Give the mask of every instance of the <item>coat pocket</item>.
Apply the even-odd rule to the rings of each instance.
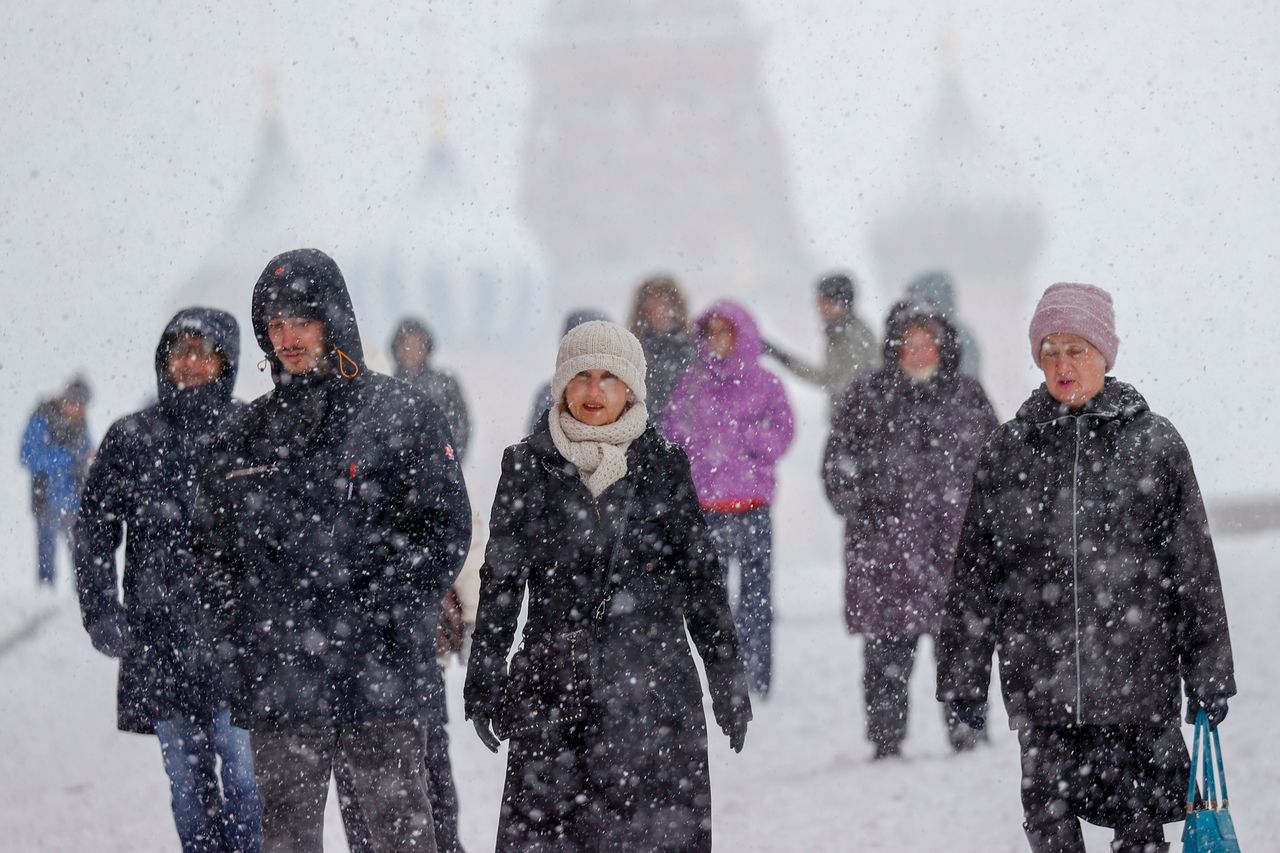
[[[559,724],[581,720],[586,717],[591,681],[592,638],[586,628],[560,634],[547,640],[527,644],[513,657],[497,714],[493,722],[494,732],[502,739],[529,733]]]

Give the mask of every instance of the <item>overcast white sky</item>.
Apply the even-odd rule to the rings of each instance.
[[[868,227],[919,167],[911,147],[937,92],[942,34],[951,33],[956,67],[979,117],[1041,206],[1050,233],[1033,278],[1039,287],[1061,279],[1094,281],[1115,292],[1123,344],[1116,374],[1135,383],[1185,434],[1208,492],[1274,491],[1279,457],[1273,446],[1278,400],[1271,389],[1280,204],[1280,5],[1273,2],[976,3],[809,2],[745,4],[766,42],[766,82],[787,151],[798,213],[818,259],[875,276],[865,249]],[[526,53],[540,26],[538,7],[530,3],[362,4],[326,2],[179,4],[157,2],[6,4],[0,16],[0,275],[5,310],[0,317],[0,389],[10,405],[0,423],[0,471],[11,472],[21,425],[36,397],[57,389],[73,369],[88,369],[105,397],[92,422],[98,434],[152,385],[150,360],[168,291],[211,252],[247,179],[261,115],[260,65],[268,57],[278,66],[286,131],[307,179],[323,187],[328,206],[313,213],[314,243],[342,257],[395,218],[400,177],[419,163],[426,122],[420,102],[429,80],[444,83],[451,97],[451,133],[478,188],[514,204],[518,153],[527,101]],[[0,500],[0,532],[27,532],[24,488]]]

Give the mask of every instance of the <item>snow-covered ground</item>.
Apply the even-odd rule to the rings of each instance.
[[[743,755],[734,755],[719,735],[711,746],[716,847],[728,851],[944,851],[994,853],[1026,849],[1020,827],[1017,742],[997,708],[990,745],[962,757],[949,756],[932,690],[933,669],[926,654],[913,679],[911,726],[903,760],[872,765],[862,734],[859,646],[842,629],[838,565],[778,565],[777,672],[773,699],[759,704]],[[69,589],[53,594],[4,592],[0,604],[0,851],[170,851],[178,849],[156,740],[115,731],[115,665],[90,649]],[[1222,729],[1236,823],[1248,850],[1278,849],[1270,834],[1280,823],[1280,651],[1276,630],[1280,593],[1275,563],[1280,533],[1218,540],[1242,692]],[[449,673],[453,758],[461,802],[463,843],[473,852],[492,849],[505,759],[485,751],[460,715],[461,669]],[[327,850],[345,851],[336,804],[331,798],[326,824]],[[1106,850],[1107,832],[1087,833],[1090,850]],[[33,623],[27,638],[9,639]]]

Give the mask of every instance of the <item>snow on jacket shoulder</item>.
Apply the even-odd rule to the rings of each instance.
[[[939,699],[985,697],[993,648],[999,654],[1002,689],[1012,726],[1176,722],[1180,716],[1180,685],[1195,696],[1230,695],[1236,692],[1228,628],[1217,564],[1202,500],[1187,448],[1170,422],[1150,411],[1141,395],[1128,385],[1108,377],[1103,391],[1078,412],[1059,407],[1043,386],[989,439],[978,465],[939,638]]]

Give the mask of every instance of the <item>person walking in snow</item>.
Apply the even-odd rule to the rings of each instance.
[[[728,300],[716,302],[699,317],[696,324],[698,357],[675,389],[661,428],[668,439],[684,448],[689,458],[695,485],[722,565],[737,561],[741,580],[734,614],[751,688],[761,696],[767,696],[772,681],[772,511],[777,463],[794,439],[793,414],[779,378],[758,364],[764,347],[754,320],[742,306]]]
[[[70,540],[88,466],[90,448],[85,412],[90,398],[90,388],[83,378],[75,377],[58,397],[40,403],[30,417],[25,427],[20,447],[20,461],[31,473],[31,506],[37,529],[37,584],[44,587],[53,587],[55,580],[56,550],[59,540],[67,539],[69,553],[74,548]]]
[[[855,313],[856,288],[852,277],[845,273],[830,273],[817,282],[817,304],[823,325],[825,340],[824,360],[819,364],[812,364],[772,343],[766,342],[765,351],[798,378],[818,386],[827,394],[832,415],[837,411],[845,391],[853,381],[879,367],[880,359],[875,336],[864,320]]]
[[[646,279],[636,291],[629,327],[639,340],[644,351],[648,367],[646,381],[648,392],[647,405],[652,420],[660,424],[674,388],[696,356],[696,348],[688,328],[689,322],[687,303],[676,281],[670,276],[658,275]]]
[[[250,730],[254,768],[263,809],[264,851],[321,851],[324,804],[335,760],[350,765],[364,818],[380,851],[436,851],[427,792],[422,719],[439,684],[434,646],[440,603],[465,555],[470,536],[470,508],[444,418],[422,390],[367,369],[347,286],[334,260],[314,249],[299,249],[272,258],[255,285],[251,309],[255,337],[270,366],[275,387],[226,421],[214,440],[191,527],[191,548],[197,562],[195,590],[228,692],[233,722]]]
[[[74,536],[78,593],[83,623],[97,651],[120,660],[117,719],[122,731],[157,735],[169,782],[174,820],[183,851],[257,851],[261,845],[260,806],[254,780],[248,732],[231,724],[222,682],[197,634],[198,612],[192,597],[193,566],[186,548],[188,524],[212,438],[223,421],[239,406],[232,397],[239,357],[239,327],[231,315],[209,308],[191,308],[178,312],[166,325],[154,356],[159,402],[115,422],[107,433],[90,469]],[[126,544],[121,602],[115,553],[123,540]]]
[[[544,414],[553,408],[555,402],[552,395],[552,382],[547,382],[540,387],[536,393],[527,424],[526,434],[531,434],[536,430]],[[606,321],[610,319],[600,310],[589,308],[582,308],[570,311],[565,317],[561,336],[567,335],[571,330],[584,323],[594,321]]]
[[[920,636],[936,632],[978,453],[998,421],[979,382],[959,373],[960,353],[955,330],[945,317],[921,303],[899,302],[889,314],[883,350],[884,367],[850,386],[834,419],[822,466],[827,497],[845,521],[846,584],[844,613],[849,632],[865,636],[863,680],[867,735],[879,759],[898,755],[906,732],[909,681]],[[948,714],[948,732],[952,748],[961,751],[975,745],[974,732],[965,724]]]
[[[907,285],[905,297],[910,300],[923,301],[945,317],[955,330],[961,355],[959,369],[962,374],[979,379],[981,367],[981,356],[977,341],[969,328],[959,320],[956,309],[955,286],[950,274],[942,271],[931,271],[918,276]]]
[[[1001,683],[1011,727],[1017,730],[1022,752],[1022,798],[1027,838],[1034,853],[1083,853],[1079,819],[1116,829],[1113,850],[1125,853],[1168,851],[1161,824],[1182,819],[1189,758],[1179,728],[1181,690],[1186,690],[1188,722],[1203,707],[1216,728],[1236,687],[1222,588],[1208,523],[1188,450],[1172,423],[1152,412],[1137,389],[1109,375],[1119,349],[1111,295],[1096,286],[1061,282],[1046,289],[1031,320],[1030,349],[1046,380],[985,445],[978,464],[939,635],[938,696],[974,728],[982,728],[993,650],[999,653]]]
[[[434,337],[428,326],[421,320],[411,317],[403,319],[393,334],[391,350],[395,366],[394,376],[422,388],[442,412],[451,432],[452,442],[459,464],[464,461],[470,440],[471,430],[469,411],[461,388],[456,378],[449,372],[432,366],[431,361],[434,351]]]
[[[497,752],[500,737],[510,739],[497,850],[711,850],[711,798],[702,689],[686,636],[691,637],[705,666],[715,720],[736,751],[743,747],[751,709],[726,591],[683,451],[663,440],[647,420],[645,359],[639,340],[618,324],[591,321],[570,331],[560,344],[552,387],[555,404],[531,436],[506,450],[492,514],[465,693],[466,712],[486,746]],[[507,665],[526,592],[528,603],[521,644]]]

